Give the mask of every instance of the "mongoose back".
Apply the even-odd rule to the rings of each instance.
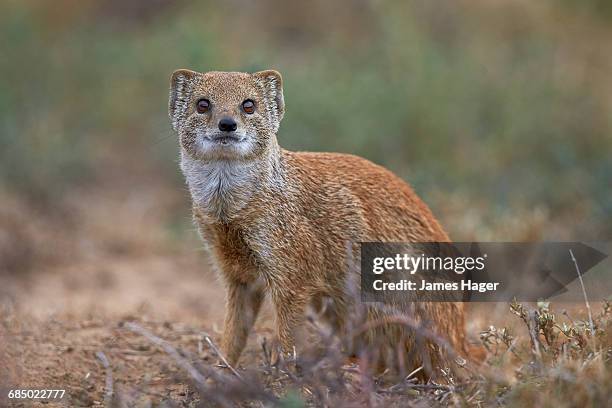
[[[181,166],[192,197],[194,219],[223,279],[227,292],[226,313],[222,349],[231,364],[238,361],[264,298],[269,295],[274,309],[277,342],[283,352],[292,352],[295,335],[309,303],[320,304],[322,299],[330,299],[334,309],[338,327],[342,327],[351,304],[360,300],[347,290],[348,275],[355,272],[347,269],[347,258],[359,253],[349,244],[370,241],[401,242],[449,241],[448,237],[428,208],[405,182],[384,168],[359,157],[345,154],[293,152],[280,148],[276,136],[285,110],[281,74],[272,70],[254,73],[222,72],[199,73],[188,70],[177,70],[172,75],[168,115],[180,140]],[[462,304],[450,302],[413,302],[404,306],[404,312],[413,318],[433,324],[433,331],[442,337],[460,353],[464,351],[464,314]],[[412,369],[424,364],[430,373],[448,362],[436,343],[426,344],[425,352],[415,352],[418,341],[416,334],[407,327],[395,327],[391,320],[365,336],[369,341],[406,351],[405,362]],[[370,319],[384,319],[385,311],[374,310],[367,312]]]

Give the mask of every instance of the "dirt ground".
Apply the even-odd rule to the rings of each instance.
[[[125,387],[126,392],[132,393],[145,386],[149,395],[159,392],[158,399],[162,400],[167,397],[179,400],[186,387],[168,380],[173,370],[165,354],[145,339],[121,327],[124,321],[137,321],[162,337],[196,353],[201,339],[200,332],[206,331],[216,338],[222,317],[223,303],[222,289],[196,256],[186,260],[160,256],[150,256],[106,261],[93,265],[79,265],[33,274],[26,279],[11,279],[2,289],[11,296],[3,305],[3,344],[7,353],[8,378],[4,382],[12,388],[29,389],[66,389],[66,399],[56,406],[102,406],[106,370],[96,356],[97,352],[104,352],[110,362],[117,387]],[[29,403],[16,403],[15,406],[29,406]]]
[[[187,257],[157,256],[131,257],[85,265],[78,265],[43,271],[24,278],[4,279],[2,290],[6,295],[2,304],[2,345],[6,357],[1,366],[8,369],[3,378],[3,397],[12,389],[66,389],[66,395],[63,401],[48,403],[12,400],[13,406],[103,406],[106,371],[96,353],[103,352],[111,366],[115,389],[146,406],[148,401],[158,403],[166,400],[178,403],[187,399],[187,388],[177,377],[177,366],[165,352],[145,338],[125,328],[124,322],[136,322],[182,350],[205,360],[211,355],[202,340],[204,332],[218,341],[223,315],[223,291],[215,276],[206,265],[206,258],[199,253]],[[270,317],[269,307],[263,315],[257,335],[253,336],[244,360],[248,365],[250,353],[257,354],[258,336],[270,336],[265,326]],[[9,402],[0,398],[1,406]]]

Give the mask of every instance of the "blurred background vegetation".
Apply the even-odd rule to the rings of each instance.
[[[13,241],[23,228],[41,218],[54,218],[53,231],[77,228],[80,222],[99,216],[99,224],[128,227],[144,205],[150,215],[142,223],[157,225],[163,236],[181,239],[190,228],[187,195],[177,166],[177,143],[167,118],[168,79],[174,69],[251,71],[273,67],[283,73],[287,111],[279,136],[280,143],[289,149],[351,152],[385,165],[409,181],[438,215],[454,240],[608,240],[612,234],[612,8],[608,1],[384,1],[378,0],[293,2],[232,0],[227,2],[166,0],[59,0],[55,1],[5,0],[0,5],[0,225]],[[94,213],[95,203],[102,203],[105,209]],[[110,229],[109,240],[117,240],[117,232]]]

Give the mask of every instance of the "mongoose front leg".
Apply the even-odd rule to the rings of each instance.
[[[276,315],[276,322],[277,342],[280,350],[274,350],[273,363],[278,357],[277,352],[281,351],[285,356],[293,354],[295,343],[295,331],[302,321],[304,317],[305,309],[309,298],[303,294],[295,294],[285,293],[286,287],[283,291],[273,291],[272,298]]]
[[[244,347],[245,347],[248,335],[255,321],[264,298],[264,294],[263,287],[255,283],[248,284],[235,282],[229,282],[227,289],[227,306],[224,327],[224,331],[222,343],[222,349],[229,363],[233,365],[236,364]]]

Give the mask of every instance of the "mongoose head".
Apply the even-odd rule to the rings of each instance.
[[[172,73],[169,103],[169,114],[173,129],[178,132],[183,151],[194,159],[207,161],[224,160],[233,160],[246,161],[256,159],[265,154],[272,141],[274,142],[284,111],[284,105],[281,76],[277,71],[269,70],[255,73],[221,72],[212,72],[202,73],[181,69]]]

